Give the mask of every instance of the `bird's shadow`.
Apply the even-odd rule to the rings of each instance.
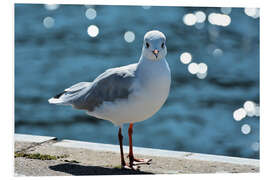
[[[63,163],[65,164],[60,164],[52,166],[49,166],[50,169],[55,171],[64,172],[73,175],[119,175],[138,174],[152,174],[154,173],[142,171],[138,171],[126,169],[114,168],[109,168],[97,166],[85,166],[77,164],[69,163]]]

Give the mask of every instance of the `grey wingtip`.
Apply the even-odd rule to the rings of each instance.
[[[51,98],[47,101],[51,104],[58,104],[63,102],[63,101],[55,98]]]

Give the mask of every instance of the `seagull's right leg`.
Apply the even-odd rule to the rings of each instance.
[[[153,159],[139,159],[134,157],[133,152],[132,136],[133,132],[133,125],[131,122],[128,130],[129,140],[129,154],[128,156],[130,161],[129,165],[130,163],[130,166],[138,165],[142,164],[146,164],[149,165],[152,160]]]

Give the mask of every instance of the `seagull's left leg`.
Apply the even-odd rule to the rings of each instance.
[[[123,147],[122,140],[123,142],[123,137],[121,131],[121,127],[119,127],[118,135],[120,148],[121,160],[121,166],[122,168],[126,166],[126,163],[124,159]]]
[[[129,156],[129,161],[131,168],[134,165],[143,164],[147,164],[149,165],[152,160],[153,159],[140,159],[134,158],[133,152],[132,137],[133,129],[133,125],[131,122],[128,130],[129,140],[129,153],[128,158]]]

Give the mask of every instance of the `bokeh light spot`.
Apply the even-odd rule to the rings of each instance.
[[[252,142],[251,149],[254,151],[259,151],[259,146],[260,146],[259,142],[254,142],[253,144]]]
[[[198,71],[199,68],[197,63],[190,63],[188,66],[188,70],[191,74],[195,74],[199,72]]]
[[[255,107],[255,111],[254,115],[258,117],[260,116],[260,108],[257,104]]]
[[[199,72],[195,75],[200,79],[205,79],[207,76],[207,72],[203,73],[199,73]]]
[[[259,8],[245,8],[244,11],[246,15],[251,17],[255,19],[259,17],[260,16],[259,12]]]
[[[244,109],[246,110],[247,114],[249,117],[253,117],[254,116],[256,112],[255,111],[256,104],[254,102],[250,101],[246,101],[244,104]]]
[[[245,124],[241,126],[241,129],[242,133],[246,135],[250,133],[251,131],[251,126],[247,124]]]
[[[184,64],[186,64],[190,63],[192,59],[192,55],[190,53],[186,52],[185,52],[183,53],[182,53],[180,57],[180,61]]]
[[[197,20],[196,16],[194,14],[190,13],[189,13],[185,15],[184,14],[183,20],[184,24],[188,25],[186,26],[191,26],[195,24]]]
[[[55,22],[54,18],[50,17],[45,17],[43,20],[43,24],[47,29],[48,27],[48,29],[53,27],[55,23]]]
[[[244,109],[248,112],[253,112],[255,110],[255,106],[254,102],[250,101],[246,101],[244,104]]]
[[[218,57],[223,55],[223,51],[221,49],[217,48],[215,50],[214,48],[213,54],[212,52],[213,56]]]
[[[131,31],[127,31],[126,33],[125,31],[124,37],[125,41],[129,43],[133,42],[135,39],[135,34]]]
[[[227,26],[231,23],[231,19],[230,16],[224,14],[214,13],[210,13],[208,16],[208,20],[211,24],[221,26]]]
[[[223,14],[227,14],[227,15],[231,13],[232,8],[230,7],[221,7],[221,11]]]
[[[90,37],[96,37],[99,33],[99,28],[95,25],[90,25],[88,28],[87,32]]]
[[[205,63],[202,63],[198,64],[198,73],[203,74],[205,74],[207,71],[208,67]]]
[[[58,9],[60,5],[58,4],[46,4],[44,5],[45,9],[50,11]]]
[[[196,22],[198,23],[202,23],[206,20],[206,16],[204,12],[202,11],[197,11],[195,14],[196,18]]]
[[[244,118],[245,118],[247,114],[244,108],[240,108],[236,110],[233,112],[233,117],[235,120],[236,121],[240,121]]]
[[[92,8],[88,8],[85,13],[85,16],[90,20],[95,19],[97,14],[96,15],[96,10]]]

